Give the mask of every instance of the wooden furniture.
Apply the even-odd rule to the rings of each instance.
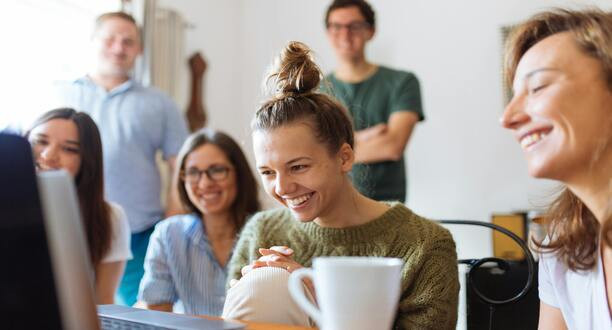
[[[246,324],[247,325],[246,330],[313,330],[317,328],[304,327],[287,325],[277,324],[266,323],[252,322],[241,321],[241,322]]]
[[[296,326],[281,324],[267,323],[236,320],[231,321],[242,323],[246,325],[245,330],[316,330],[317,328],[306,327]],[[202,315],[197,316],[208,319],[218,320],[222,318],[212,316]]]
[[[191,91],[190,102],[186,112],[186,116],[190,132],[193,132],[205,126],[207,119],[203,101],[203,76],[207,68],[207,64],[201,54],[197,52],[189,58],[189,63],[191,75]]]

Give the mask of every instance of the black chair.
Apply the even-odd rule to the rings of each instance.
[[[513,272],[513,268],[516,268],[516,262],[512,263],[506,260],[500,258],[492,257],[477,259],[461,259],[457,261],[461,264],[465,264],[469,267],[466,277],[468,297],[474,295],[482,303],[488,307],[489,316],[488,319],[488,329],[493,329],[494,313],[497,308],[517,303],[525,298],[531,291],[536,281],[536,263],[531,252],[526,244],[522,239],[512,232],[498,225],[486,222],[463,220],[440,220],[439,223],[447,225],[468,225],[486,227],[500,232],[508,236],[518,244],[524,252],[526,257],[523,264],[526,264],[527,275],[527,279],[525,284],[519,292],[513,296],[505,298],[492,298],[491,296],[485,295],[476,281],[482,277],[481,265],[494,263],[494,265],[505,273]],[[468,301],[468,314],[470,313],[469,308],[469,298]],[[502,325],[494,327],[500,329]],[[537,323],[537,314],[535,319]],[[471,329],[475,327],[468,327]]]

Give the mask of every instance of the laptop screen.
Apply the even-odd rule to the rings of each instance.
[[[0,314],[2,321],[2,329],[62,329],[60,315],[42,212],[30,146],[26,140],[16,135],[0,134],[0,254],[2,258],[2,269],[0,273]]]

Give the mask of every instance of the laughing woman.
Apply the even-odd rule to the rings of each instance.
[[[94,267],[96,302],[100,304],[113,304],[114,296],[125,267],[126,261],[132,258],[130,247],[130,228],[122,208],[118,205],[104,200],[104,188],[102,146],[99,132],[95,123],[87,114],[67,108],[62,108],[49,111],[36,120],[29,131],[25,135],[31,143],[37,170],[41,171],[62,169],[69,173],[74,179],[86,236],[89,248],[90,261]]]
[[[141,283],[139,293],[139,305],[143,304],[149,309],[172,311],[174,303],[180,301],[186,314],[220,315],[224,304],[227,267],[237,236],[248,216],[259,210],[256,181],[250,169],[246,158],[237,143],[224,133],[203,129],[191,135],[182,146],[177,159],[177,168],[179,196],[184,207],[192,213],[171,217],[157,224],[151,237],[145,260],[145,274]]]
[[[539,14],[518,27],[509,42],[506,69],[508,81],[513,87],[514,95],[502,118],[502,124],[514,133],[524,152],[530,174],[535,177],[557,180],[563,184],[563,191],[553,203],[547,215],[548,238],[539,244],[543,254],[539,265],[540,329],[612,329],[612,13],[595,10],[583,11],[558,10]]]
[[[252,218],[242,232],[230,265],[230,287],[223,316],[233,318],[305,325],[311,323],[289,297],[286,285],[289,274],[299,268],[311,266],[313,258],[321,256],[372,256],[401,258],[404,262],[401,285],[401,294],[395,324],[398,329],[454,329],[456,324],[458,291],[457,259],[454,242],[449,232],[440,226],[415,214],[400,202],[384,203],[373,200],[361,194],[353,185],[348,175],[354,162],[354,133],[346,109],[339,103],[326,95],[316,92],[322,75],[318,67],[313,61],[307,46],[298,42],[291,42],[282,53],[275,72],[269,77],[277,94],[259,107],[252,124],[255,156],[260,176],[267,194],[281,204],[284,208],[259,213]],[[316,295],[316,287],[309,286],[310,291]],[[374,281],[363,285],[377,285]]]

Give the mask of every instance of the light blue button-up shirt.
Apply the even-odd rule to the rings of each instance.
[[[186,314],[200,314],[220,316],[222,312],[225,299],[225,287],[227,276],[227,269],[219,264],[215,257],[205,232],[202,219],[196,214],[174,216],[160,222],[156,226],[149,243],[144,265],[145,273],[140,285],[138,300],[151,304],[172,303],[180,301]]]
[[[164,159],[176,156],[187,135],[187,129],[184,119],[171,99],[156,89],[143,86],[133,80],[129,80],[108,92],[86,76],[73,82],[58,85],[61,106],[67,106],[88,113],[98,125],[102,139],[106,198],[122,206],[126,213],[132,232],[141,232],[151,227],[164,216],[164,211],[160,202],[161,182],[155,159],[156,152],[161,149]]]

